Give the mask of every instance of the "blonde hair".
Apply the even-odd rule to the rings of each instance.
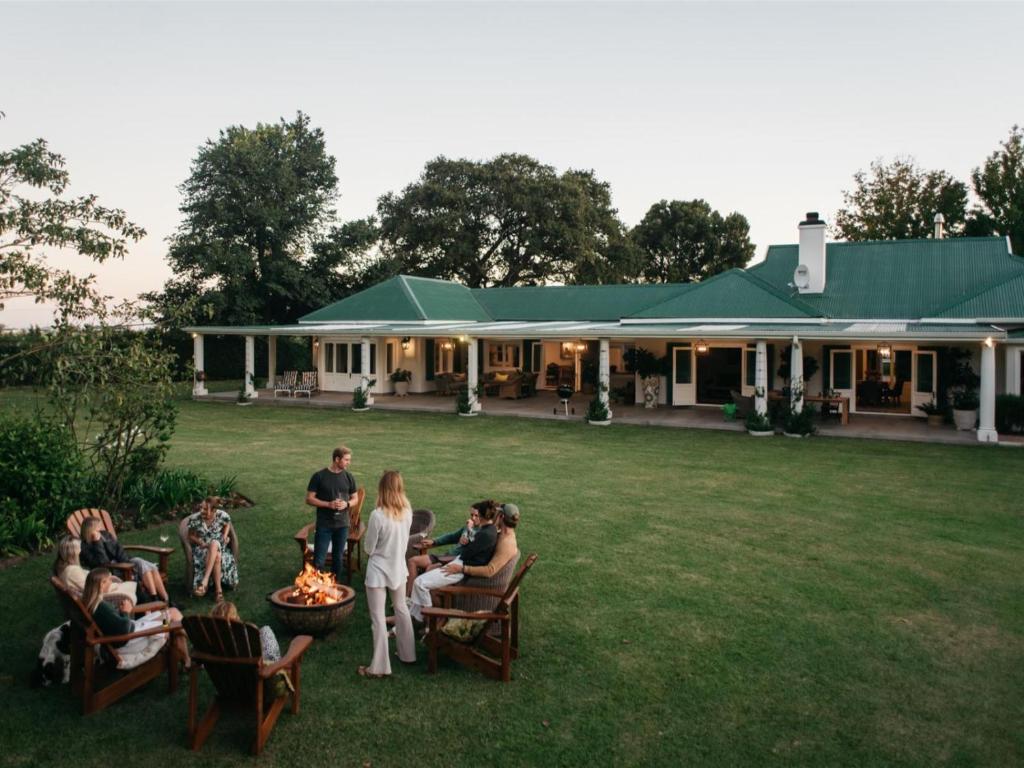
[[[386,470],[382,476],[378,485],[377,507],[383,511],[387,516],[393,519],[401,518],[407,511],[411,510],[411,506],[405,493],[403,480],[400,473],[396,470]]]
[[[99,518],[93,517],[87,517],[82,523],[80,532],[82,541],[87,540],[87,537],[92,533],[93,529],[102,528],[102,522]]]
[[[241,621],[239,613],[234,603],[229,601],[222,601],[215,604],[209,613],[213,617],[237,621]]]
[[[103,598],[102,583],[104,579],[111,576],[111,571],[106,568],[95,568],[89,572],[85,584],[82,596],[82,601],[87,611],[92,614]]]
[[[60,577],[68,566],[73,565],[80,565],[79,558],[81,547],[81,540],[70,536],[64,536],[58,541],[57,552],[57,556],[53,568],[53,575]]]

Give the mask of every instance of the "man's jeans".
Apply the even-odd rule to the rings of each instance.
[[[315,529],[314,542],[314,567],[320,571],[324,570],[329,547],[332,555],[332,571],[337,581],[341,583],[342,579],[343,561],[345,549],[347,545],[348,527],[344,527],[332,529],[319,527]]]

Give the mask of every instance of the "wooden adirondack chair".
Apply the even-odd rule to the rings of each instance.
[[[178,658],[171,638],[154,657],[131,669],[123,669],[124,661],[114,643],[120,644],[136,638],[171,632],[181,628],[177,623],[129,634],[113,636],[104,635],[79,599],[73,596],[56,577],[51,577],[51,583],[70,623],[71,671],[72,692],[81,698],[82,714],[86,715],[101,710],[167,671],[171,694],[176,690],[178,679]],[[135,613],[139,614],[167,607],[164,603],[149,603],[136,606]]]
[[[361,519],[361,511],[365,498],[365,488],[358,488],[356,492],[358,499],[350,509],[350,524],[344,566],[346,573],[347,584],[351,584],[352,572],[360,570],[362,557],[362,540],[365,533],[366,525]],[[302,565],[313,562],[313,537],[316,523],[311,523],[302,527],[293,537],[299,546],[302,558]],[[325,570],[331,570],[333,553],[328,553],[325,563]]]
[[[519,656],[519,586],[524,576],[537,560],[537,554],[530,554],[503,594],[497,591],[456,585],[433,590],[432,595],[439,596],[443,605],[458,596],[491,596],[499,598],[497,606],[490,612],[472,612],[445,607],[422,608],[422,613],[427,618],[429,643],[428,672],[435,673],[437,669],[437,657],[440,652],[497,680],[508,683],[511,678],[511,661]],[[444,622],[453,618],[484,620],[499,624],[499,633],[497,637],[488,633],[489,626],[471,643],[460,642],[440,632]]]
[[[69,516],[66,522],[66,527],[71,536],[80,539],[82,523],[89,517],[95,517],[100,519],[103,529],[108,532],[116,539],[117,533],[110,515],[105,509],[81,509],[74,512]],[[142,545],[123,545],[125,550],[132,550],[157,555],[159,560],[158,569],[163,582],[167,584],[168,574],[168,559],[173,550],[169,547],[161,547]],[[133,580],[133,566],[129,564],[111,564],[110,568],[118,570],[122,579]]]
[[[293,690],[291,694],[291,711],[298,715],[300,698],[300,668],[303,655],[314,639],[306,634],[293,637],[286,654],[278,662],[264,662],[258,627],[252,624],[209,616],[186,616],[182,623],[193,646],[190,680],[188,727],[190,749],[198,751],[210,734],[224,706],[236,706],[256,714],[256,736],[252,749],[254,755],[260,754],[284,706],[287,696],[272,697],[267,694],[264,683],[271,680],[278,672],[286,671],[290,677]],[[205,668],[218,693],[202,718],[198,719],[198,679],[200,667]]]

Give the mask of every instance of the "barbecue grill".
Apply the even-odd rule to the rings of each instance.
[[[574,393],[573,387],[566,384],[561,384],[557,389],[559,400],[565,416],[569,416],[571,411],[573,416],[575,412],[574,407],[570,407],[570,399]],[[557,407],[553,409],[553,413],[557,415],[559,411]]]

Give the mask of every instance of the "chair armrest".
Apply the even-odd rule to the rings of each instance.
[[[313,522],[305,525],[297,531],[293,538],[298,542],[303,545],[307,543],[313,525]]]
[[[505,620],[510,618],[508,614],[500,613],[488,613],[467,611],[455,609],[448,609],[432,607],[423,607],[421,610],[423,615],[428,617],[463,618],[478,620],[498,621]]]
[[[123,643],[136,638],[161,634],[181,630],[182,626],[180,622],[175,622],[166,626],[156,627],[146,630],[120,635],[95,637],[87,641],[92,645],[107,645],[115,643]]]
[[[168,607],[167,603],[160,601],[151,602],[137,605],[133,608],[133,614],[142,614],[153,611],[166,609]]]
[[[450,595],[481,595],[502,598],[505,594],[506,590],[496,590],[484,588],[453,586],[442,586],[431,590],[432,594],[435,592]]]
[[[131,563],[113,563],[113,562],[106,565],[108,569],[120,571],[122,574],[121,578],[126,581],[134,581],[134,565]]]
[[[261,667],[260,670],[260,677],[265,678],[271,677],[279,671],[291,666],[300,659],[313,642],[313,638],[308,635],[298,635],[293,638],[290,644],[287,652],[282,658],[270,665]]]
[[[135,550],[147,552],[159,555],[162,557],[166,557],[173,553],[175,549],[168,547],[162,547],[143,545],[123,545],[125,550]]]

